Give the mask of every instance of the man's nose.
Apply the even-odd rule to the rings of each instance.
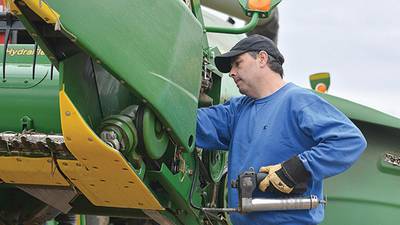
[[[234,78],[232,77],[236,76],[236,70],[233,68],[232,67],[229,73],[229,77],[230,77]]]

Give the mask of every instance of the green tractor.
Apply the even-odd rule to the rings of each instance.
[[[226,207],[226,153],[222,151],[210,152],[195,148],[196,108],[220,103],[237,93],[232,86],[227,86],[222,74],[218,72],[213,64],[214,57],[220,53],[207,36],[209,32],[229,33],[234,34],[249,32],[258,24],[259,18],[268,18],[280,0],[262,1],[268,5],[248,5],[255,1],[239,0],[244,15],[249,17],[249,23],[241,28],[205,26],[199,0],[137,1],[98,1],[15,0],[7,2],[11,13],[4,14],[2,27],[5,31],[2,64],[2,78],[0,84],[0,225],[39,224],[85,224],[94,225],[107,224],[122,225],[147,224],[230,224],[227,212],[204,210]],[[355,182],[353,188],[344,185],[355,176],[374,176],[387,184],[393,184],[393,174],[397,174],[395,146],[399,144],[394,134],[399,134],[400,124],[399,120],[351,102],[325,94],[321,94],[355,121],[366,135],[370,145],[360,162],[346,174],[327,180],[327,192],[331,200],[327,207],[326,224],[343,224],[343,211],[358,204],[363,206],[354,215],[346,218],[355,224],[362,210],[372,211],[379,209],[383,215],[389,215],[399,208],[400,200],[391,195],[382,200],[382,196],[371,197],[369,190],[361,191],[356,188],[366,184]],[[370,162],[379,155],[379,170]],[[386,217],[385,224],[392,224],[394,220]],[[385,191],[390,192],[396,185],[389,185]],[[375,182],[371,179],[363,182]]]

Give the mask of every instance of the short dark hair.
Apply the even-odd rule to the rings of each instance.
[[[280,74],[281,78],[283,78],[283,68],[281,64],[272,56],[267,53],[269,58],[267,64],[270,69],[275,72],[279,74]],[[248,51],[250,52],[246,52],[255,59],[256,59],[258,54],[259,54],[259,51]]]

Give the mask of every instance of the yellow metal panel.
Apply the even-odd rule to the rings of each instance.
[[[82,164],[80,167],[70,164],[66,161],[59,160],[59,164],[62,170],[74,185],[95,205],[109,207],[138,208],[143,209],[164,210],[158,201],[136,174],[118,151],[105,144],[91,129],[86,123],[81,116],[65,92],[62,89],[59,94],[60,98],[60,106],[62,130],[66,145],[71,152]]]
[[[6,6],[10,11],[12,13],[15,15],[19,15],[21,14],[20,10],[16,6],[13,0],[6,0]]]
[[[51,158],[49,157],[38,158],[18,157],[0,157],[0,177],[4,182],[9,183],[21,184],[44,185],[69,186],[68,182],[62,177],[60,173],[56,170]],[[68,160],[71,162],[72,160]]]
[[[49,7],[45,2],[46,1],[38,0],[22,0],[24,3],[46,22],[51,24],[55,24],[59,19],[59,14]]]

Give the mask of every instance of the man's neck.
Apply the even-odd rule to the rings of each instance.
[[[268,79],[264,84],[256,97],[256,99],[258,99],[266,97],[271,95],[277,91],[285,85],[287,83],[281,78],[271,78],[273,79]]]

